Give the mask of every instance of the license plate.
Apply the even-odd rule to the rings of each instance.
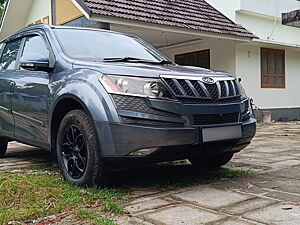
[[[210,128],[203,128],[202,130],[203,142],[208,142],[226,140],[242,138],[242,128],[239,124],[238,126],[216,127]]]

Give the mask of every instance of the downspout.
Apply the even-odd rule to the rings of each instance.
[[[51,0],[51,14],[52,22],[51,20],[52,25],[56,25],[56,0]]]

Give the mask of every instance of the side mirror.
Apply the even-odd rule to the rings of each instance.
[[[242,79],[240,78],[238,78],[238,82],[241,83],[242,81]]]
[[[35,71],[45,71],[47,72],[51,70],[53,68],[50,68],[49,63],[49,58],[41,54],[38,54],[34,53],[32,54],[28,54],[24,56],[21,57],[20,62],[20,67],[26,70]]]

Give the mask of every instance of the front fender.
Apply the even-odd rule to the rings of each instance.
[[[94,122],[101,150],[101,155],[113,154],[115,152],[110,124],[113,123],[120,123],[119,118],[113,102],[111,98],[102,85],[99,80],[101,73],[92,70],[82,69],[81,70],[69,71],[68,74],[60,74],[54,77],[51,81],[50,88],[52,95],[52,100],[50,108],[52,112],[48,112],[50,116],[49,120],[51,125],[53,113],[58,103],[63,99],[70,98],[79,102]],[[102,124],[102,126],[96,126],[96,124]]]
[[[96,71],[87,69],[80,69],[82,70],[69,71],[68,74],[61,74],[57,77],[53,78],[50,89],[52,93],[52,101],[50,107],[51,110],[50,115],[52,115],[54,110],[56,106],[62,99],[71,98],[81,103],[81,104],[90,115],[93,121],[102,122],[119,122],[119,118],[116,111],[114,104],[111,98],[102,85],[99,81],[100,73]]]

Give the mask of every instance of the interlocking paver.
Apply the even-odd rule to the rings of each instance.
[[[141,211],[149,209],[153,209],[162,207],[168,205],[172,204],[174,202],[163,200],[165,199],[154,199],[152,200],[146,201],[138,203],[131,205],[125,207],[126,210],[131,213],[135,213]]]
[[[226,208],[224,211],[225,212],[234,215],[240,215],[245,213],[248,212],[254,211],[254,210],[259,208],[263,208],[270,205],[275,203],[276,202],[271,200],[259,198],[254,198],[256,199],[250,199],[250,200],[239,203]]]
[[[209,208],[219,208],[223,207],[240,202],[253,198],[253,196],[241,194],[226,190],[220,190],[213,188],[199,186],[190,191],[189,191],[174,195],[174,197],[181,199],[185,201],[201,205],[201,206]]]
[[[180,205],[182,206],[170,207],[166,208],[162,210],[145,215],[144,218],[155,224],[174,225],[198,225],[223,219],[225,218],[225,216],[210,212],[184,205]]]
[[[285,161],[284,161],[273,163],[273,166],[276,167],[289,167],[293,166],[300,165],[300,160],[287,160]]]
[[[236,155],[232,161],[234,169],[245,170],[252,170],[254,174],[222,181],[217,183],[181,188],[173,188],[169,190],[159,187],[159,180],[168,179],[171,172],[181,178],[196,174],[190,165],[180,166],[158,166],[129,172],[122,177],[122,184],[129,180],[128,185],[133,188],[132,200],[123,205],[130,214],[116,218],[119,225],[136,225],[140,224],[151,225],[185,224],[192,225],[202,224],[215,225],[249,225],[253,224],[284,225],[300,225],[300,219],[300,122],[291,122],[287,123],[263,124],[258,125],[257,135],[249,147]],[[37,164],[49,162],[52,156],[49,152],[11,141],[6,158],[0,160],[0,171],[26,167]],[[84,224],[71,217],[69,222],[59,224]],[[146,185],[142,183],[147,180]]]
[[[229,219],[231,220],[224,221],[214,224],[215,225],[254,225],[254,223],[251,223],[239,220],[235,220]]]
[[[245,217],[251,219],[264,223],[272,225],[274,224],[279,225],[299,225],[300,221],[300,206],[290,205],[285,205],[279,204],[281,205],[270,206],[266,208],[258,210],[249,214],[245,215]]]

